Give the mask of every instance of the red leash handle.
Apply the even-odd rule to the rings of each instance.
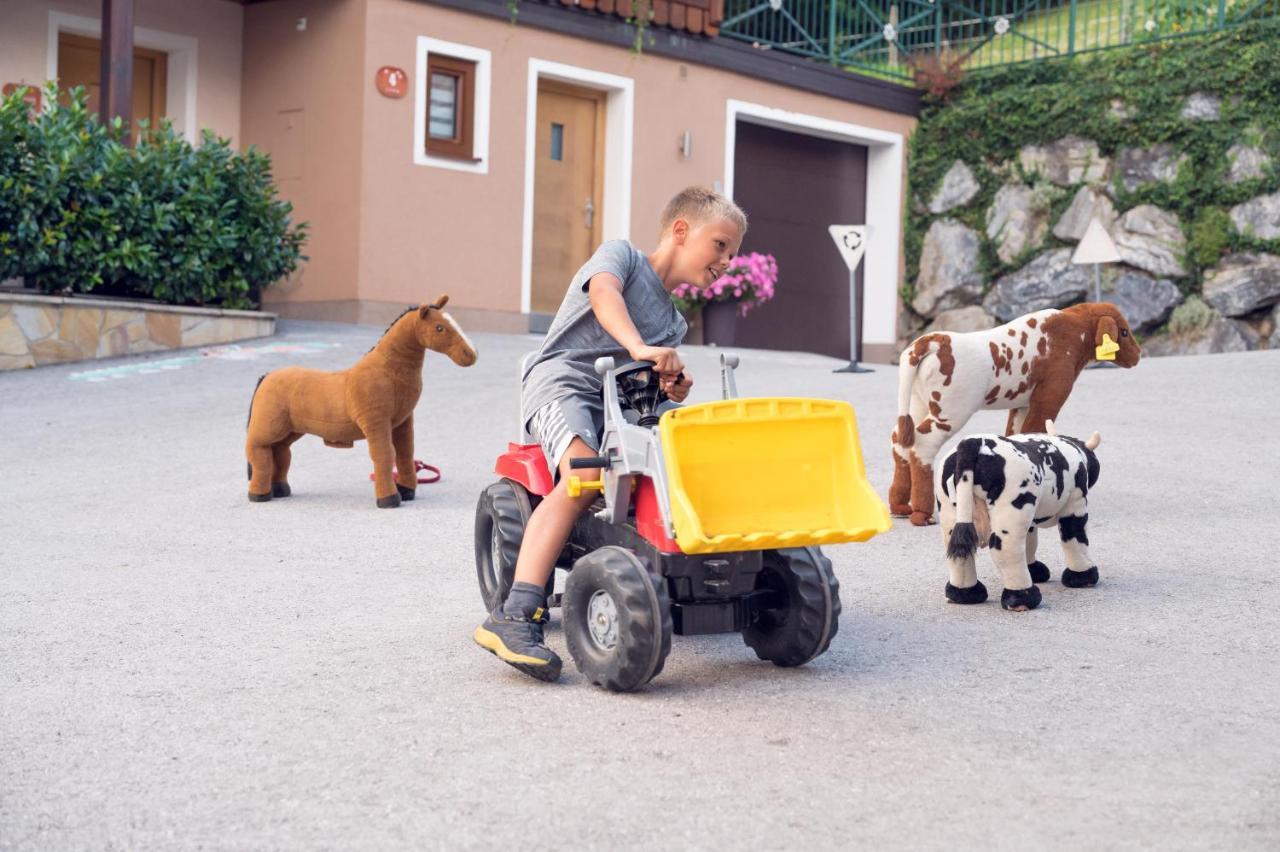
[[[427,464],[420,460],[414,459],[415,474],[427,471],[427,475],[423,476],[417,476],[417,484],[429,484],[437,482],[441,479],[441,472],[439,468],[432,465]],[[393,466],[393,476],[395,481],[399,482],[399,473]],[[369,479],[372,481],[376,479],[376,475],[371,472]]]

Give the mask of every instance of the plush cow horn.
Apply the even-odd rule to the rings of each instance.
[[[1046,419],[1045,424],[1045,430],[1048,435],[1055,437],[1057,437],[1057,434],[1054,422],[1052,420]]]
[[[1095,431],[1086,442],[1085,445],[1087,449],[1092,450],[1096,449],[1101,444],[1101,437],[1099,432]]]

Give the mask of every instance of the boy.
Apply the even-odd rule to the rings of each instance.
[[[523,377],[521,416],[543,449],[557,484],[534,510],[525,529],[509,596],[475,631],[473,639],[505,662],[542,681],[558,679],[562,660],[544,643],[545,587],[577,517],[592,503],[597,492],[585,490],[575,499],[566,490],[572,458],[597,455],[603,423],[601,379],[594,373],[594,360],[602,356],[655,362],[664,392],[676,403],[685,400],[693,383],[675,348],[682,341],[688,326],[671,301],[670,292],[683,282],[707,286],[723,274],[738,251],[747,226],[745,214],[730,199],[709,190],[691,186],[671,200],[662,214],[660,242],[648,257],[623,239],[605,242],[575,276],[540,349]],[[591,470],[571,472],[588,481]]]

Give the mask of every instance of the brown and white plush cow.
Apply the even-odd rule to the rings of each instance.
[[[1052,421],[1045,425],[1049,433],[1010,436],[982,435],[965,438],[943,459],[937,479],[938,507],[950,573],[945,592],[949,601],[960,604],[983,603],[987,598],[987,589],[977,578],[974,556],[978,547],[988,547],[1003,579],[1002,608],[1019,611],[1037,608],[1042,594],[1034,584],[1050,580],[1049,568],[1036,559],[1038,527],[1058,526],[1067,565],[1061,577],[1064,586],[1077,588],[1095,585],[1100,577],[1087,549],[1088,493],[1097,481],[1100,467],[1094,451],[1102,441],[1096,432],[1086,441],[1054,435]]]
[[[934,505],[933,461],[950,435],[959,431],[976,411],[984,409],[1009,409],[1005,434],[1044,432],[1046,421],[1057,417],[1082,369],[1093,359],[1113,355],[1117,365],[1132,368],[1140,359],[1140,350],[1121,311],[1110,303],[1084,303],[1062,310],[1040,310],[990,330],[967,333],[940,332],[921,336],[903,351],[899,365],[899,417],[891,439],[895,466],[889,499],[891,514],[910,517],[913,525],[931,524]]]

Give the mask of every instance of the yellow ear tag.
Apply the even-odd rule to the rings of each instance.
[[[1120,349],[1119,345],[1113,341],[1109,334],[1103,333],[1103,343],[1096,347],[1095,354],[1096,359],[1100,361],[1114,361],[1116,352]]]

